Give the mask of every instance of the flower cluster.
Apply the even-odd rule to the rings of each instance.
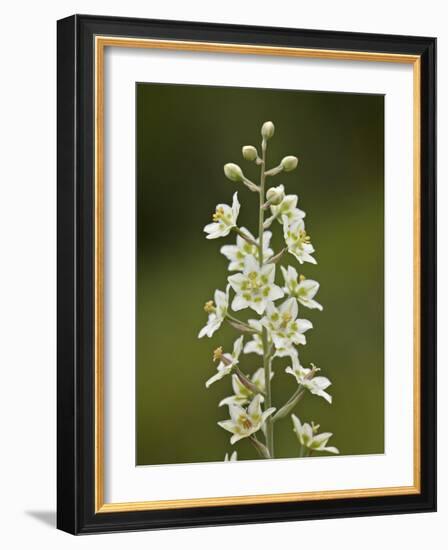
[[[232,205],[218,204],[212,216],[212,222],[204,227],[207,240],[235,235],[235,244],[227,244],[221,247],[221,253],[229,262],[227,270],[234,273],[228,276],[225,290],[215,290],[214,299],[206,302],[204,309],[208,316],[207,324],[199,331],[199,337],[212,337],[225,321],[242,334],[236,339],[231,352],[216,347],[212,358],[217,364],[216,371],[206,382],[206,387],[226,377],[230,377],[233,394],[221,400],[219,405],[228,407],[229,419],[218,422],[219,426],[231,434],[230,441],[232,445],[243,439],[249,439],[261,458],[274,458],[274,427],[277,421],[291,414],[293,429],[300,445],[299,456],[307,456],[316,451],[337,454],[338,449],[326,446],[331,433],[317,433],[319,427],[312,423],[302,423],[293,411],[306,393],[323,398],[329,404],[333,399],[326,391],[331,384],[328,378],[316,375],[320,370],[311,363],[311,368],[302,367],[299,357],[299,348],[307,344],[306,333],[314,327],[309,320],[299,315],[299,308],[323,310],[322,306],[315,299],[320,284],[298,273],[294,265],[280,266],[284,283],[276,284],[277,264],[290,253],[300,264],[316,264],[315,251],[305,227],[305,212],[298,207],[298,195],[286,194],[284,185],[267,187],[267,179],[277,175],[293,171],[298,165],[298,158],[290,155],[283,158],[277,166],[266,169],[267,144],[275,132],[274,124],[268,120],[261,127],[261,155],[252,144],[242,147],[242,157],[260,168],[260,184],[252,182],[237,164],[229,163],[224,166],[224,175],[231,181],[242,185],[259,196],[258,236],[246,228],[237,226],[240,207],[238,192],[233,193]],[[273,362],[276,357],[288,357],[292,363],[284,371],[294,377],[297,387],[288,401],[281,406],[274,406],[271,388]],[[259,367],[251,374],[246,374],[240,367],[241,354],[257,354],[260,358]],[[270,246],[274,221],[282,227],[284,247],[276,253]],[[225,461],[237,461],[237,452],[225,455]],[[246,310],[251,318],[245,319],[233,315]]]

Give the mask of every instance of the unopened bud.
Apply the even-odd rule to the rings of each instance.
[[[227,178],[232,181],[237,182],[243,181],[244,176],[242,171],[240,167],[237,165],[233,163],[228,163],[224,165],[224,173]]]
[[[273,137],[275,131],[275,127],[273,123],[271,121],[267,121],[262,125],[261,132],[262,137],[267,140]]]
[[[283,200],[285,195],[284,190],[284,186],[282,185],[278,185],[280,186],[269,188],[266,193],[266,198],[269,202],[270,204],[275,205],[279,205],[282,201]]]
[[[287,156],[282,159],[281,164],[283,170],[287,172],[290,171],[294,170],[297,166],[298,165],[298,161],[297,157],[293,156]]]
[[[255,161],[258,157],[257,149],[253,146],[243,146],[242,151],[243,158],[249,161]]]

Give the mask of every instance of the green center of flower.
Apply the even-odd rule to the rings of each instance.
[[[260,279],[257,272],[250,272],[247,277],[248,279],[249,287],[253,290],[259,290],[263,286],[263,282]]]
[[[282,319],[281,326],[282,328],[286,328],[288,324],[292,319],[292,315],[288,312],[286,312],[282,314],[281,319]]]

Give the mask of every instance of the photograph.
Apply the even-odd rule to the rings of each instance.
[[[136,86],[136,425],[136,466],[269,459],[298,459],[297,472],[300,476],[300,460],[326,456],[384,454],[384,95],[258,88],[166,84],[137,81]]]

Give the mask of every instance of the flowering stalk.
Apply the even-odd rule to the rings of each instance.
[[[306,393],[319,396],[331,403],[331,397],[325,390],[332,384],[326,377],[316,375],[320,369],[311,364],[311,368],[304,368],[300,363],[297,347],[306,344],[305,332],[314,327],[309,320],[298,318],[298,307],[322,310],[322,306],[314,299],[320,284],[299,274],[293,266],[280,266],[284,281],[283,288],[275,284],[276,266],[290,254],[301,264],[307,262],[315,265],[314,250],[304,224],[305,213],[297,207],[298,195],[286,195],[283,184],[266,190],[266,180],[284,172],[294,171],[299,161],[295,156],[285,156],[277,166],[267,169],[267,146],[275,131],[274,123],[267,121],[262,126],[261,157],[254,146],[243,146],[243,158],[260,166],[259,186],[247,178],[237,164],[231,163],[224,165],[224,175],[233,182],[240,183],[259,196],[258,236],[254,237],[248,229],[237,225],[240,208],[237,191],[233,196],[232,205],[218,204],[212,217],[213,222],[204,227],[208,239],[225,237],[233,232],[237,234],[236,245],[224,245],[220,251],[229,261],[228,270],[236,273],[228,277],[226,291],[215,290],[214,301],[208,301],[204,308],[209,315],[207,323],[200,331],[199,337],[212,337],[225,320],[241,335],[234,343],[232,352],[224,352],[221,346],[214,351],[213,360],[218,362],[217,372],[205,382],[207,386],[230,375],[234,394],[221,400],[219,406],[228,405],[230,418],[217,424],[232,434],[230,444],[246,439],[250,441],[261,458],[275,458],[274,435],[275,423],[290,414],[299,444],[298,456],[304,457],[316,452],[338,453],[337,448],[325,446],[332,434],[328,433],[318,434],[319,425],[303,423],[293,413]],[[291,364],[284,371],[294,377],[297,386],[291,397],[282,405],[274,407],[272,393],[273,363],[276,357],[289,357]],[[262,366],[251,375],[241,371],[240,354],[254,353],[262,357]],[[270,247],[272,232],[267,230],[276,221],[282,225],[285,245],[277,254]],[[236,312],[250,308],[259,317],[242,320],[229,313],[229,307]],[[237,460],[237,453],[226,454],[225,462]],[[270,216],[265,220],[265,215],[270,209]],[[278,306],[273,302],[285,300]],[[231,288],[234,294],[230,305]],[[244,343],[247,336],[252,339]]]

